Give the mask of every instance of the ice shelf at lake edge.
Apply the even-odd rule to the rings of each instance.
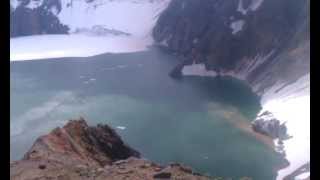
[[[32,60],[65,57],[87,57],[101,54],[106,53],[117,53],[134,52],[146,50],[148,46],[152,44],[152,40],[151,37],[142,38],[127,36],[92,36],[81,34],[73,34],[69,35],[41,35],[24,37],[14,38],[10,39],[10,61]]]

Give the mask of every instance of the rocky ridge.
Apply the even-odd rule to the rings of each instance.
[[[15,180],[23,180],[56,179],[61,180],[102,179],[107,180],[126,179],[130,180],[153,179],[179,179],[202,180],[210,178],[193,172],[191,168],[175,163],[170,164],[166,166],[162,166],[145,159],[141,158],[139,153],[124,143],[116,132],[112,128],[107,125],[98,125],[95,127],[88,126],[84,119],[80,118],[79,120],[70,120],[64,127],[55,129],[47,135],[42,136],[37,139],[31,148],[24,156],[22,160],[16,161],[10,163],[10,179]]]

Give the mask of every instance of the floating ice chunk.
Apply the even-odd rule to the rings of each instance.
[[[121,68],[125,68],[129,65],[118,65],[117,67],[123,69]]]
[[[116,128],[121,130],[125,130],[127,128],[124,126],[117,126]]]

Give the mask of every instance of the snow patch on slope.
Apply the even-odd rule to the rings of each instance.
[[[247,11],[248,10],[243,8],[243,4],[242,0],[239,0],[238,7],[237,6],[237,11],[243,13],[241,14],[246,15]]]
[[[238,32],[242,30],[243,26],[245,23],[245,21],[243,20],[238,20],[236,21],[235,21],[230,24],[230,28],[232,29],[232,34],[236,34]]]
[[[152,27],[155,25],[157,17],[161,11],[165,9],[170,1],[168,0],[159,0],[155,1],[143,0],[119,0],[115,1],[105,0],[96,0],[92,2],[88,3],[84,1],[80,1],[62,0],[62,10],[58,16],[62,24],[65,24],[69,26],[72,32],[79,28],[91,28],[97,25],[101,25],[105,26],[110,29],[114,29],[132,34],[136,36],[144,36],[148,35],[151,31]]]
[[[237,6],[237,11],[243,13],[241,14],[246,15],[248,11],[255,11],[260,7],[264,0],[251,0],[251,4],[245,9],[243,6],[243,1],[241,0],[239,0],[238,7]]]
[[[34,9],[35,9],[41,6],[43,2],[43,0],[30,0],[29,4],[25,6],[27,7],[25,8]]]
[[[309,176],[310,178],[310,172],[305,172],[307,173],[303,173],[295,177],[295,180],[306,180]]]
[[[15,0],[10,0],[10,4],[13,9],[16,9],[18,5],[19,6],[21,3],[21,1]]]
[[[255,11],[260,7],[264,0],[252,0],[252,2],[250,6],[250,9],[253,11]]]
[[[277,90],[284,85],[280,83],[269,90],[263,95],[261,101],[263,108],[261,112],[268,111],[272,112],[277,119],[281,122],[287,122],[286,125],[288,130],[288,134],[294,137],[284,141],[284,149],[286,153],[286,159],[291,163],[287,168],[280,170],[277,179],[280,180],[304,164],[310,161],[310,74],[307,74],[295,82],[278,91]]]

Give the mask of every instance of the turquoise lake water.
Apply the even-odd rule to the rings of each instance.
[[[276,153],[264,143],[234,124],[241,124],[247,127],[260,109],[259,100],[243,82],[229,78],[220,79],[199,77],[186,77],[181,80],[171,79],[168,74],[177,62],[176,57],[164,53],[156,49],[152,49],[144,52],[123,54],[106,54],[88,58],[66,58],[43,60],[11,62],[11,94],[10,98],[11,150],[10,158],[13,160],[20,159],[26,151],[30,148],[36,137],[47,133],[52,129],[58,126],[62,126],[70,119],[83,116],[91,126],[100,123],[107,123],[117,130],[125,142],[140,152],[146,158],[162,164],[173,162],[179,162],[193,167],[196,171],[210,175],[231,178],[249,177],[260,180],[271,180],[276,178],[275,166],[279,164],[280,160]]]

